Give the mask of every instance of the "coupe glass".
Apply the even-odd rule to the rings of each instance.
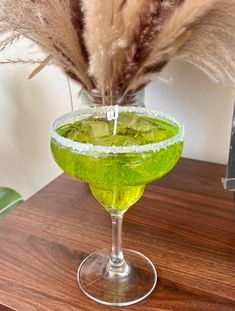
[[[162,113],[138,107],[119,107],[120,112],[126,112],[140,116],[145,116],[161,120],[174,125],[177,129],[176,134],[169,139],[157,143],[132,146],[100,146],[75,142],[58,134],[57,129],[67,124],[90,117],[105,118],[108,112],[113,111],[114,106],[104,106],[97,108],[82,109],[62,116],[54,122],[51,135],[51,146],[54,159],[66,173],[88,184],[92,193],[97,200],[111,215],[112,225],[112,248],[98,251],[90,255],[83,261],[78,269],[77,278],[80,288],[88,297],[101,304],[112,306],[127,306],[141,301],[151,293],[157,284],[157,272],[152,262],[144,255],[134,250],[128,249],[122,249],[122,224],[124,214],[142,195],[147,184],[163,176],[173,168],[179,159],[182,151],[183,143],[183,127],[174,119]]]

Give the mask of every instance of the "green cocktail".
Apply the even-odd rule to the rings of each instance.
[[[122,240],[121,236],[123,215],[142,195],[147,184],[163,176],[174,167],[181,155],[183,144],[183,128],[175,119],[168,117],[161,113],[138,107],[119,107],[119,114],[117,122],[108,117],[115,107],[102,107],[83,109],[60,117],[53,125],[51,145],[53,156],[60,167],[68,174],[89,184],[92,194],[111,215],[112,221],[113,242],[111,256],[109,251],[105,250],[96,252],[87,257],[81,264],[78,271],[78,282],[81,289],[88,297],[103,304],[113,306],[126,306],[137,302],[148,296],[154,288],[157,282],[157,276],[156,269],[148,258],[137,252],[130,250],[125,250],[123,256],[122,247]]]
[[[105,153],[96,156],[93,154],[80,154],[57,144],[56,141],[52,140],[52,151],[55,159],[59,166],[68,174],[81,180],[89,184],[91,190],[93,195],[109,212],[114,213],[121,211],[125,211],[137,201],[142,195],[146,184],[161,177],[171,170],[181,155],[182,149],[182,142],[178,142],[157,152],[153,150],[146,153],[136,152],[120,153],[109,156]],[[175,125],[162,120],[144,116],[132,114],[127,112],[121,112],[118,118],[117,129],[116,135],[113,135],[114,127],[114,121],[109,121],[105,118],[99,117],[91,117],[87,118],[61,126],[57,129],[57,133],[63,137],[79,143],[91,144],[95,146],[140,146],[157,143],[164,141],[173,137],[179,132],[179,128]]]

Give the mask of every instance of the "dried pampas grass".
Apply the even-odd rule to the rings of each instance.
[[[234,18],[235,14],[235,1],[231,0],[224,0],[222,1],[218,1],[212,9],[191,28],[192,34],[190,38],[184,46],[179,51],[176,57],[184,60],[195,65],[205,72],[209,77],[218,82],[221,82],[225,85],[227,85],[235,89],[235,22]]]
[[[127,28],[129,32],[128,37],[128,44],[127,48],[123,50],[124,57],[124,61],[122,66],[117,77],[118,88],[119,88],[121,93],[123,91],[126,85],[128,85],[131,79],[136,73],[149,54],[152,49],[153,44],[152,43],[161,31],[164,24],[168,17],[172,12],[174,8],[179,4],[174,1],[165,0],[161,1],[155,0],[148,1],[140,1],[139,6],[139,14],[135,17],[134,21],[132,20],[133,25]],[[128,4],[126,8],[128,16],[128,8]],[[129,21],[130,24],[130,18]]]
[[[84,60],[81,44],[71,19],[71,10],[69,0],[62,0],[58,1],[50,0],[45,0],[35,1],[27,0],[21,1],[20,6],[18,0],[0,0],[0,34],[6,33],[11,29],[11,34],[9,35],[7,40],[11,43],[17,36],[24,36],[40,45],[48,54],[53,56],[53,61],[61,67],[78,81],[86,86],[87,89],[91,89],[92,85],[87,70],[87,65]],[[6,48],[6,40],[0,43],[0,48]]]
[[[29,77],[32,78],[50,63],[54,63],[60,66],[71,77],[80,83],[84,88],[90,92],[95,89],[106,98],[115,94],[123,95],[141,89],[150,81],[156,78],[160,72],[172,58],[180,58],[192,63],[206,72],[212,79],[226,83],[235,88],[235,23],[234,19],[235,9],[235,0],[72,0],[22,0],[19,7],[17,0],[0,0],[0,51],[6,49],[23,36],[39,44],[49,54],[44,60],[4,60],[5,63],[25,62],[39,64]]]
[[[117,11],[119,6],[114,6],[113,1],[107,0],[98,1],[96,0],[82,0],[83,8],[85,15],[84,21],[85,25],[85,32],[84,37],[86,41],[86,45],[89,52],[89,73],[95,80],[97,86],[103,93],[110,89],[110,85],[112,81],[113,72],[112,71],[112,60],[115,59],[115,55],[120,47],[119,46],[119,39],[122,34],[122,28],[120,14],[113,14]]]
[[[154,67],[158,68],[157,67],[158,64],[165,64],[169,61],[171,57],[175,56],[179,50],[189,39],[192,34],[191,27],[196,22],[209,11],[218,0],[186,0],[177,8],[174,11],[171,15],[165,22],[161,30],[152,43],[151,49],[149,54],[132,79],[126,91],[137,89],[145,83],[142,83],[141,78],[145,79],[145,74]],[[163,68],[160,66],[160,70]]]

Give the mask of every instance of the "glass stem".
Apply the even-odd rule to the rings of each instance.
[[[111,258],[109,266],[109,270],[112,272],[117,273],[121,273],[125,272],[126,268],[126,264],[124,258],[122,250],[122,231],[123,215],[113,215],[111,216],[112,222],[112,251]]]

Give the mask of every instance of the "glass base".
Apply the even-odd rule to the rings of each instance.
[[[91,299],[99,303],[110,306],[128,306],[136,303],[146,298],[154,289],[157,283],[157,272],[152,262],[146,257],[140,253],[129,249],[124,249],[123,252],[126,263],[120,273],[109,269],[110,263],[110,250],[104,250],[98,251],[88,256],[80,265],[77,276],[79,286],[85,295],[86,295]]]

